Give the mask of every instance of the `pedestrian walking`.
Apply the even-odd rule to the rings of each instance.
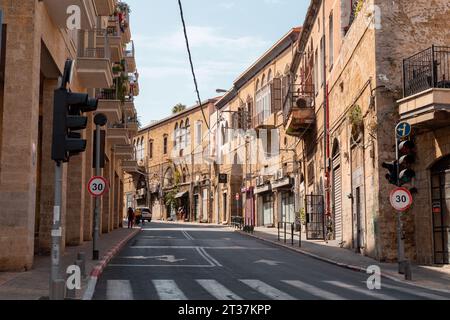
[[[130,207],[128,210],[128,228],[131,229],[134,227],[135,214],[134,213],[133,209]]]

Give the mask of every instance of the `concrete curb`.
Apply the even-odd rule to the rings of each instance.
[[[338,261],[323,257],[301,249],[290,246],[274,241],[238,230],[235,230],[237,233],[279,246],[290,250],[299,253],[303,254],[312,258],[318,260],[344,268],[354,271],[363,273],[367,273],[367,268],[343,263]],[[449,294],[450,290],[439,289],[425,286],[404,281],[396,277],[386,273],[387,272],[382,272],[381,275],[383,278],[387,279],[406,285],[437,292]]]
[[[88,283],[87,288],[83,296],[82,300],[92,300],[95,290],[98,279],[101,275],[108,264],[127,243],[139,233],[141,232],[141,229],[136,229],[110,250],[107,253],[97,265],[93,269],[90,274]]]

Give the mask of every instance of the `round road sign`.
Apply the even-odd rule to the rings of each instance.
[[[98,177],[96,176],[92,178],[91,179],[88,184],[88,189],[91,195],[95,197],[100,197],[104,195],[107,192],[108,188],[108,183],[106,179],[102,177]]]
[[[404,212],[406,211],[412,206],[413,202],[413,198],[411,193],[408,189],[404,188],[397,188],[391,192],[390,199],[391,204],[393,208],[400,212]]]
[[[405,138],[409,137],[411,134],[412,129],[410,124],[406,122],[401,122],[403,123],[399,123],[396,128],[397,136],[402,139]]]

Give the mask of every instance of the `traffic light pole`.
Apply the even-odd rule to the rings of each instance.
[[[65,281],[61,278],[60,265],[61,248],[62,232],[61,215],[62,193],[62,177],[63,167],[61,162],[56,162],[55,175],[55,199],[53,215],[53,221],[51,235],[52,236],[51,265],[51,271],[49,296],[50,300],[60,300],[64,299],[64,287]]]
[[[99,260],[99,253],[98,246],[100,227],[100,198],[96,196],[95,201],[94,219],[93,242],[93,260]],[[101,132],[100,125],[96,123],[96,145],[95,149],[96,155],[96,164],[95,164],[96,175],[98,178],[101,174],[100,164],[101,138]]]
[[[411,274],[410,262],[406,259],[405,254],[405,243],[403,226],[402,217],[402,212],[399,211],[396,213],[397,217],[397,230],[398,254],[399,274],[405,275],[406,280],[411,280],[412,277]],[[400,177],[400,156],[399,151],[400,151],[398,147],[401,142],[397,134],[397,129],[396,131],[396,154],[397,164],[396,168],[397,172],[397,186],[399,187],[401,186]]]

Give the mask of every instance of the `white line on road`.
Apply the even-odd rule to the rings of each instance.
[[[106,291],[107,300],[120,300],[118,301],[127,300],[133,300],[133,294],[130,281],[128,280],[108,280],[107,283],[107,293]]]
[[[218,300],[242,300],[242,298],[232,292],[215,280],[196,280],[204,289]]]
[[[352,285],[346,284],[342,282],[336,281],[325,281],[325,283],[328,283],[334,286],[356,292],[370,297],[373,298],[384,300],[398,300],[397,298],[384,294],[373,291],[366,288],[367,289],[362,289]]]
[[[283,282],[300,289],[312,295],[322,299],[331,300],[348,300],[338,295],[319,288],[315,286],[299,281],[298,280],[294,281],[283,280],[282,282]]]
[[[278,249],[270,248],[262,248],[234,246],[224,247],[209,247],[189,246],[132,246],[131,249],[195,249],[200,248],[212,250],[252,250],[273,251]]]
[[[206,252],[204,248],[196,248],[197,252],[205,259],[213,265],[220,267],[223,267],[219,262]]]
[[[259,280],[239,280],[242,282],[253,289],[266,296],[272,300],[296,300],[295,298]]]
[[[153,283],[159,296],[161,300],[188,300],[187,298],[173,280],[153,280]]]
[[[420,297],[432,300],[450,300],[449,298],[446,298],[442,296],[434,294],[411,290],[405,288],[383,284],[382,283],[382,288],[387,288],[393,290],[398,291],[419,297]]]
[[[192,240],[196,240],[186,231],[184,230],[182,231],[183,235],[187,238],[185,239]]]
[[[218,266],[214,265],[153,265],[135,264],[137,265],[129,264],[111,264],[107,266],[109,267],[124,268],[128,267],[137,268],[141,267],[148,268],[214,268]]]

